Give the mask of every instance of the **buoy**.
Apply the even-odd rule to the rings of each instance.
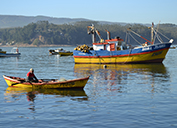
[[[104,70],[106,68],[108,67],[105,65],[103,65]]]

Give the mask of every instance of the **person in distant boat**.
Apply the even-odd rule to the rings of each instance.
[[[38,82],[38,80],[34,74],[34,69],[32,67],[28,73],[27,72],[26,81],[29,82]]]
[[[19,53],[18,47],[17,46],[16,53]]]

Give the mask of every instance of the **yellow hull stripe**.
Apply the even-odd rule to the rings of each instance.
[[[153,52],[145,54],[141,54],[135,55],[126,56],[110,57],[94,58],[80,58],[78,57],[74,58],[75,63],[128,63],[148,61],[154,60],[163,59],[165,58],[166,54],[168,51],[168,49],[164,49],[164,50]]]

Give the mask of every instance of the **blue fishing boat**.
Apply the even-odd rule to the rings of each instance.
[[[124,40],[118,37],[113,39],[111,39],[110,34],[110,32],[106,30],[107,32],[107,40],[102,39],[99,32],[94,26],[95,25],[89,26],[87,28],[88,34],[92,34],[92,42],[93,46],[89,47],[86,45],[79,46],[74,49],[73,54],[74,60],[76,64],[88,63],[89,64],[117,64],[138,63],[162,63],[170,47],[173,42],[173,39],[168,38],[162,34],[160,34],[168,39],[167,43],[163,41],[162,40],[158,31],[158,27],[157,29],[154,28],[154,24],[152,22],[151,33],[151,41],[148,40],[137,33],[131,30],[131,28],[127,29],[127,34],[129,34],[132,36],[131,32],[132,33],[137,36],[145,40],[145,41],[140,43],[134,38],[140,45],[138,46],[133,46],[127,43],[122,41]],[[96,33],[100,39],[100,41],[96,43]],[[160,41],[156,42],[157,38]]]

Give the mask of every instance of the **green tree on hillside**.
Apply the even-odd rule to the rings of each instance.
[[[57,45],[80,45],[85,44],[92,45],[91,39],[91,35],[87,35],[87,26],[91,26],[93,23],[95,26],[99,31],[103,39],[107,39],[107,34],[105,30],[106,28],[110,33],[111,31],[111,38],[119,37],[123,39],[125,39],[127,28],[131,27],[134,31],[138,33],[142,36],[148,39],[150,38],[150,29],[147,29],[147,26],[140,24],[128,24],[124,26],[117,24],[100,24],[99,22],[93,21],[86,21],[78,22],[71,24],[56,25],[48,22],[49,21],[39,21],[36,23],[31,23],[23,27],[0,29],[0,43],[4,44],[14,42],[19,44],[33,44],[38,46],[39,45],[48,45],[52,44]],[[160,24],[160,26],[159,31],[160,31],[165,35],[170,38],[177,39],[177,26],[173,24]],[[98,36],[96,40],[99,40]]]

